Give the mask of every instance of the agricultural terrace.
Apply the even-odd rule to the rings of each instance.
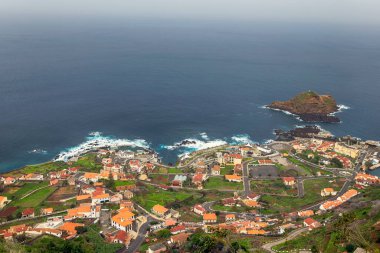
[[[272,179],[270,180],[252,180],[250,183],[250,187],[253,192],[264,194],[282,195],[287,196],[296,196],[298,192],[296,188],[292,188],[288,186],[284,185],[282,179]]]
[[[209,177],[211,178],[207,179],[204,185],[204,188],[207,189],[226,190],[242,190],[243,188],[243,183],[241,182],[230,182],[226,181],[223,177]]]
[[[279,213],[295,211],[302,208],[320,201],[328,197],[323,197],[319,194],[323,188],[331,187],[337,190],[340,190],[344,183],[343,179],[320,178],[318,179],[312,179],[304,180],[304,188],[305,194],[303,198],[278,196],[264,195],[262,196],[261,200],[267,204],[264,212],[269,213]]]

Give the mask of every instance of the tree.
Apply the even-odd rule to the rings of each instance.
[[[171,233],[169,229],[163,229],[159,231],[156,233],[156,234],[158,238],[169,238],[171,235]]]
[[[331,163],[335,165],[335,166],[339,168],[343,168],[343,164],[342,163],[338,158],[335,157],[331,159]]]
[[[319,253],[318,249],[314,244],[311,248],[311,252],[314,253]]]
[[[82,234],[86,232],[87,232],[87,228],[83,226],[77,226],[79,227],[75,227],[75,231],[76,230],[78,234]]]

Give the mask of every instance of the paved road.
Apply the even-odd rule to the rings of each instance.
[[[133,240],[129,246],[128,249],[125,249],[119,253],[132,253],[138,251],[139,248],[144,241],[145,240],[145,236],[149,228],[149,223],[155,219],[148,217],[147,222],[146,222],[142,225],[141,225],[137,235],[136,239]]]
[[[302,178],[298,178],[297,181],[298,197],[302,197],[300,198],[304,197],[304,189],[303,180]]]
[[[243,192],[244,196],[246,196],[251,192],[250,190],[250,186],[249,171],[248,166],[250,161],[247,161],[242,163],[243,167],[242,165],[243,169],[243,190],[244,188]]]
[[[285,237],[281,239],[274,242],[271,242],[263,245],[262,248],[272,253],[274,253],[276,252],[271,249],[275,246],[285,242],[285,241],[293,239],[299,235],[307,231],[309,229],[305,227],[303,228],[302,228],[295,230],[291,232]]]

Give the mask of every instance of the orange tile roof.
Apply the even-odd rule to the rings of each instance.
[[[215,213],[207,213],[203,215],[203,220],[215,220],[216,222],[217,218],[217,217]]]
[[[247,234],[252,235],[264,235],[266,232],[263,230],[249,229],[248,231],[247,229]]]
[[[261,205],[256,201],[247,199],[243,201],[246,206],[251,207],[257,207]]]
[[[1,196],[0,197],[0,202],[6,201],[7,199],[7,197]]]
[[[168,209],[161,205],[157,204],[154,206],[152,207],[154,208],[152,208],[154,212],[161,214],[163,214],[167,212],[168,210]]]
[[[107,193],[103,194],[99,194],[95,196],[91,197],[94,199],[100,199],[109,198],[109,194]]]
[[[235,174],[231,175],[225,175],[225,179],[230,180],[241,180],[242,178],[242,177]]]
[[[75,228],[78,227],[84,226],[84,224],[80,223],[67,222],[65,223],[61,226],[58,228],[61,230],[67,231],[68,233],[68,234],[72,235],[77,233]]]
[[[228,214],[224,217],[227,219],[235,219],[235,214]]]
[[[131,225],[134,219],[134,213],[131,212],[127,210],[123,210],[125,211],[120,211],[119,213],[112,217],[112,220],[116,223],[120,225],[125,227]]]
[[[87,199],[91,198],[91,195],[87,194],[85,195],[79,195],[76,197],[76,201],[77,199],[78,201]]]
[[[86,172],[84,175],[85,178],[91,179],[99,177],[99,173],[94,173]]]

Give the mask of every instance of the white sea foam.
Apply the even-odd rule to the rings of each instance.
[[[231,144],[255,144],[256,142],[252,140],[251,139],[249,135],[247,134],[237,134],[239,135],[235,135],[231,137],[231,142],[232,140]]]
[[[201,150],[214,147],[223,145],[227,144],[227,142],[223,140],[218,139],[205,141],[203,140],[192,138],[187,138],[189,139],[185,139],[180,142],[175,143],[172,145],[163,145],[162,147],[169,150],[174,150],[182,148],[192,149],[197,150]]]
[[[266,144],[266,145],[271,143],[275,140],[271,139],[266,139],[268,140],[264,140],[264,144]]]
[[[38,148],[28,151],[29,154],[47,154],[48,152],[46,150]]]
[[[149,148],[149,144],[145,140],[141,139],[130,140],[128,139],[117,139],[110,137],[106,136],[102,136],[100,132],[92,132],[90,136],[86,138],[86,141],[82,143],[77,146],[67,149],[58,154],[54,160],[57,161],[66,161],[73,157],[75,157],[93,150],[106,147],[110,148],[125,147],[129,146],[130,147],[134,147]]]
[[[338,109],[337,111],[329,114],[331,116],[333,116],[338,113],[343,112],[341,111],[351,109],[350,107],[342,104],[341,105],[337,105]]]
[[[201,133],[200,134],[201,138],[205,140],[209,140],[209,138],[207,134],[208,133],[203,132]]]
[[[218,139],[210,139],[208,135],[204,132],[199,134],[200,138],[188,138],[181,141],[177,142],[172,145],[162,145],[160,146],[161,148],[174,151],[174,150],[178,150],[179,152],[178,156],[180,159],[184,159],[188,157],[189,157],[190,153],[195,151],[202,150],[215,147],[220,146],[227,144],[228,143],[224,140]]]

